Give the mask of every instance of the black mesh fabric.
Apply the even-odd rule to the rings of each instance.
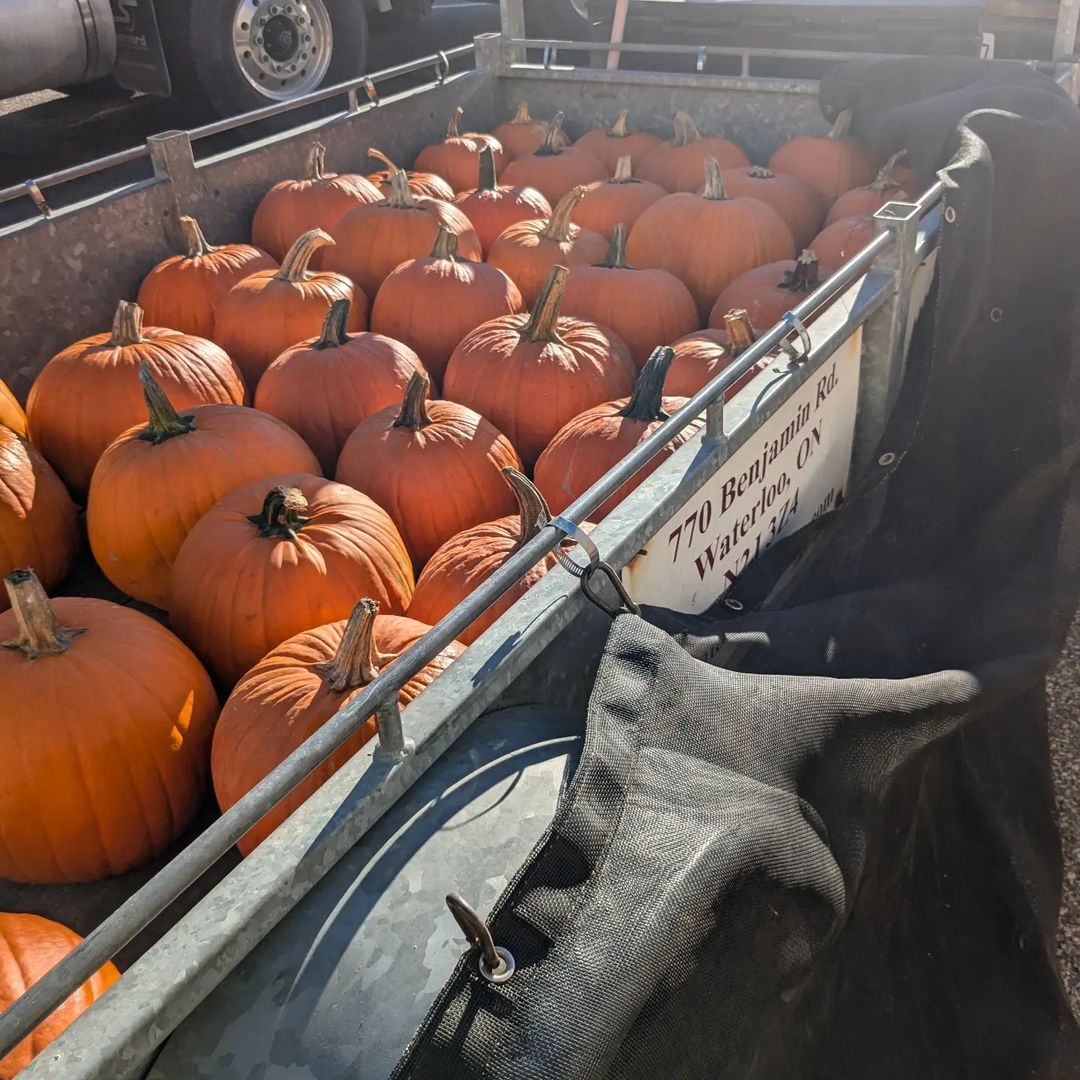
[[[1077,305],[1080,209],[1070,178],[1080,174],[1080,119],[1064,102],[1033,118],[993,109],[955,118],[944,172],[946,214],[934,290],[916,329],[902,389],[873,465],[853,482],[843,507],[764,555],[734,586],[742,611],[722,605],[701,618],[654,610],[615,619],[593,688],[583,760],[549,833],[492,913],[493,937],[515,954],[519,970],[501,987],[480,979],[474,954],[464,958],[394,1075],[429,1080],[659,1080],[1012,1080],[1080,1077],[1080,1034],[1064,997],[1054,958],[1061,868],[1047,746],[1044,683],[1076,606],[1080,541]],[[940,102],[931,102],[928,125],[937,131]]]

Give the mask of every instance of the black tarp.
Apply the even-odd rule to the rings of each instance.
[[[1063,97],[1018,86],[1011,112],[997,83],[990,112],[966,99],[941,146],[946,213],[934,288],[914,333],[903,387],[872,467],[853,482],[845,505],[763,556],[734,586],[741,613],[722,605],[702,618],[654,610],[615,619],[591,698],[583,763],[546,839],[504,895],[491,918],[494,939],[514,952],[519,970],[504,986],[485,983],[471,954],[459,966],[395,1075],[410,1078],[825,1080],[1043,1080],[1080,1077],[1080,1035],[1061,988],[1054,955],[1061,867],[1047,746],[1044,682],[1076,608],[1080,543],[1077,293],[1080,288],[1080,117]],[[920,116],[909,95],[891,116],[872,64],[858,73],[878,124],[912,139],[941,139],[945,103],[931,98]],[[803,570],[782,596],[773,590],[793,558]]]

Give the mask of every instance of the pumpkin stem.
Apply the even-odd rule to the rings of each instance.
[[[332,349],[345,346],[349,340],[347,325],[350,313],[351,303],[349,299],[340,299],[332,302],[323,325],[320,337],[311,348],[318,350]]]
[[[208,242],[197,220],[190,216],[180,216],[179,222],[187,248],[187,258],[193,259],[211,254],[219,249]]]
[[[446,135],[447,139],[460,137],[459,124],[460,120],[464,113],[463,107],[459,105],[453,112],[449,118]]]
[[[515,113],[510,122],[513,124],[531,125],[535,122],[531,114],[529,104],[523,101],[517,105]]]
[[[371,599],[362,599],[357,603],[346,624],[337,650],[332,660],[316,665],[315,669],[333,692],[342,693],[353,691],[369,684],[393,658],[378,651],[375,641],[375,630],[379,609],[378,603]]]
[[[140,362],[138,373],[149,414],[149,420],[145,429],[139,435],[140,440],[147,441],[155,445],[159,445],[174,437],[188,434],[195,430],[193,416],[189,414],[182,416],[177,413],[165,392],[154,378],[147,361]]]
[[[556,205],[549,220],[542,233],[544,237],[559,243],[567,243],[572,240],[577,230],[577,226],[573,225],[571,218],[575,209],[585,196],[588,189],[585,185],[577,185],[568,192]]]
[[[66,652],[75,637],[85,632],[84,628],[66,627],[59,623],[44,588],[32,570],[19,568],[6,576],[4,584],[19,631],[18,637],[1,643],[3,648],[22,651],[27,660],[35,660],[44,655],[58,655]]]
[[[142,343],[144,339],[142,334],[144,315],[143,309],[135,302],[120,301],[115,313],[109,343],[110,347],[123,347]]]
[[[564,138],[562,128],[566,115],[564,111],[559,111],[548,124],[543,142],[534,155],[539,157],[560,155],[563,151],[562,143]]]
[[[619,158],[613,175],[609,182],[612,183],[622,184],[636,182],[632,174],[632,158],[628,155],[624,155]]]
[[[791,292],[806,293],[810,292],[820,284],[818,259],[815,253],[809,249],[804,249],[799,256],[793,270],[785,271],[783,279],[777,284],[778,288]]]
[[[303,234],[294,243],[286,255],[281,267],[275,276],[277,280],[289,282],[303,282],[309,278],[309,264],[316,251],[325,246],[334,244],[334,240],[322,229],[314,229]]]
[[[407,173],[399,169],[390,175],[389,183],[390,191],[386,198],[387,204],[396,209],[404,209],[416,207],[416,200],[409,185]]]
[[[485,143],[481,149],[479,157],[477,190],[492,191],[497,190],[497,180],[493,150],[490,143]]]
[[[542,494],[522,473],[511,467],[504,467],[501,471],[505,481],[510,488],[517,502],[520,527],[517,547],[521,548],[539,534],[551,519],[550,511]]]
[[[430,388],[430,379],[425,372],[415,371],[410,378],[403,401],[401,410],[393,426],[407,428],[417,432],[432,422],[427,411],[427,399]]]
[[[826,136],[826,138],[836,140],[842,140],[847,138],[853,119],[853,108],[848,108],[841,111]]]
[[[673,118],[674,136],[672,143],[672,147],[682,147],[700,141],[702,137],[693,119],[687,112],[680,110],[675,113]]]
[[[464,262],[468,261],[459,257],[458,250],[459,237],[444,224],[440,222],[430,258],[455,262]]]
[[[639,374],[634,386],[633,392],[627,404],[617,415],[642,422],[663,421],[670,417],[662,408],[663,390],[665,380],[674,356],[674,350],[665,346],[655,349]]]
[[[907,155],[907,149],[902,149],[889,157],[879,170],[875,179],[869,186],[872,190],[881,191],[900,186],[893,175],[893,171],[899,160]]]
[[[614,227],[607,255],[603,261],[595,265],[602,268],[611,269],[633,269],[627,261],[626,252],[626,224],[620,223]]]
[[[714,201],[722,201],[727,199],[723,181],[722,171],[718,161],[715,157],[710,156],[705,159],[705,184],[702,198]]]
[[[258,527],[262,537],[279,539],[286,538],[296,540],[298,532],[311,520],[304,515],[310,504],[299,489],[280,485],[270,491],[265,498],[261,512],[248,518],[250,522]]]
[[[315,142],[310,150],[308,158],[308,178],[314,180],[321,180],[325,178],[325,161],[326,149],[325,145],[320,142]]]
[[[774,179],[776,174],[767,168],[755,165],[746,170],[746,176],[755,179]]]
[[[370,148],[367,152],[367,156],[375,159],[383,164],[388,172],[392,175],[397,172],[402,171],[399,166],[380,150],[374,148]]]
[[[751,324],[748,313],[745,309],[733,309],[724,316],[725,325],[728,336],[728,352],[733,357],[737,357],[753,344],[757,336]]]
[[[608,137],[615,138],[627,138],[631,133],[628,122],[630,113],[630,109],[625,109],[621,111],[616,120],[608,132]]]
[[[541,290],[528,322],[522,330],[522,335],[531,342],[559,342],[558,325],[559,311],[569,272],[568,267],[556,265],[551,270]]]

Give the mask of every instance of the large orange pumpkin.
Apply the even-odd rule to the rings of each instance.
[[[821,227],[825,206],[818,192],[807,182],[794,174],[776,172],[757,166],[722,170],[724,185],[729,196],[755,198],[772,207],[788,225],[799,248],[805,247]]]
[[[537,461],[534,473],[535,482],[554,514],[560,513],[587,490],[685,403],[687,399],[663,396],[665,378],[673,357],[672,348],[663,347],[656,350],[641,372],[630,398],[606,403],[576,416],[560,430]],[[598,521],[605,517],[680,446],[691,439],[702,425],[699,419],[683,430],[590,516]]]
[[[400,171],[392,175],[392,193],[381,203],[357,209],[346,216],[333,232],[337,247],[327,256],[326,265],[348,276],[370,297],[374,297],[385,279],[400,263],[429,255],[441,225],[457,236],[460,256],[479,262],[483,256],[479,240],[468,218],[456,207],[441,200],[414,196],[410,190],[405,174]]]
[[[331,271],[314,272],[310,268],[311,259],[319,249],[334,242],[325,231],[314,230],[301,236],[290,250],[278,271],[262,271],[248,277],[236,285],[221,302],[217,310],[216,339],[241,368],[250,386],[254,388],[268,366],[285,350],[318,334],[331,304],[340,298],[352,301],[348,329],[354,331],[366,330],[368,297],[361,288],[342,274]]]
[[[61,924],[34,914],[0,913],[0,1012],[4,1011],[70,953],[84,939]],[[121,974],[111,962],[107,962],[74,992],[28,1036],[0,1061],[0,1080],[11,1080],[118,980]]]
[[[868,216],[857,216],[838,220],[827,226],[811,241],[811,248],[817,257],[822,271],[826,276],[836,271],[874,239],[877,234],[874,218]]]
[[[635,167],[645,155],[663,144],[663,140],[650,133],[631,130],[629,126],[630,109],[624,109],[610,129],[599,128],[588,131],[577,140],[575,145],[595,155],[613,173],[622,157],[629,157],[631,166]]]
[[[426,564],[418,580],[408,615],[432,625],[452,611],[523,546],[536,537],[550,519],[550,513],[539,491],[517,469],[505,468],[503,474],[517,501],[518,508],[515,514],[468,528],[445,542]],[[557,563],[554,554],[549,554],[532,568],[494,604],[478,617],[460,636],[462,643],[471,644]]]
[[[701,330],[680,339],[672,345],[674,356],[664,384],[665,391],[673,397],[691,397],[704,387],[726,368],[756,340],[756,335],[745,310],[733,310],[726,314],[724,328]],[[725,400],[729,400],[754,378],[764,365],[764,360],[742,376],[725,394]]]
[[[574,188],[558,202],[549,220],[536,219],[510,226],[494,241],[488,256],[488,263],[504,271],[519,288],[524,303],[531,306],[536,300],[544,283],[554,266],[592,265],[604,258],[609,243],[600,233],[572,224],[571,218],[575,208],[585,196],[587,187],[579,186]]]
[[[384,281],[376,297],[372,312],[372,329],[404,343],[419,355],[426,369],[441,381],[452,351],[467,333],[483,323],[499,316],[521,312],[523,305],[519,289],[503,271],[494,266],[462,259],[458,254],[458,238],[441,224],[430,256],[401,263]]]
[[[473,186],[477,172],[480,152],[486,147],[490,148],[494,156],[496,173],[500,171],[505,161],[502,145],[496,137],[486,134],[459,132],[459,122],[465,111],[459,105],[450,116],[445,139],[441,142],[424,148],[417,156],[414,167],[418,170],[431,172],[443,178],[457,192],[469,190]]]
[[[550,204],[537,190],[527,187],[507,187],[497,185],[493,154],[488,146],[481,150],[478,185],[475,189],[462,193],[455,198],[455,203],[471,222],[479,238],[485,258],[498,236],[509,227],[524,221],[549,219],[552,212]]]
[[[255,407],[281,419],[303,438],[317,456],[323,472],[332,476],[343,444],[361,420],[399,401],[413,373],[424,369],[420,359],[407,345],[377,333],[348,334],[349,300],[338,300],[331,306],[321,336],[288,349],[270,365],[260,380],[255,395]]]
[[[569,271],[564,267],[554,267],[530,315],[504,317],[483,325],[462,340],[448,364],[443,394],[474,409],[506,433],[527,466],[531,466],[555,433],[572,417],[594,405],[630,393],[636,369],[627,345],[608,329],[592,322],[558,315]]]
[[[213,339],[216,306],[235,284],[256,271],[277,269],[278,264],[273,257],[256,247],[244,244],[209,245],[196,219],[185,215],[179,219],[186,241],[186,254],[171,256],[156,266],[143,280],[137,299],[150,324],[209,339]]]
[[[701,135],[689,114],[679,110],[673,118],[674,134],[672,139],[658,146],[642,157],[636,168],[639,178],[654,182],[667,191],[693,193],[700,189],[706,161],[711,158],[717,160],[721,168],[735,168],[751,164],[745,154],[735,143],[721,137]]]
[[[593,230],[610,239],[616,226],[621,224],[630,229],[643,212],[653,204],[666,196],[667,192],[657,184],[632,176],[631,157],[625,156],[616,165],[613,178],[589,187],[585,195],[573,211],[573,221],[583,228]]]
[[[515,501],[501,479],[501,468],[522,464],[509,440],[488,421],[468,407],[452,401],[427,401],[428,379],[422,372],[413,374],[402,405],[384,410],[360,423],[341,451],[336,479],[366,493],[389,512],[415,561],[422,565],[442,543],[461,530],[510,512]]]
[[[347,621],[333,622],[293,636],[272,650],[236,686],[223,709],[215,733],[212,754],[213,781],[219,804],[226,811],[355,697],[374,677],[418,641],[431,627],[411,618],[378,614],[378,604],[366,598],[358,603]],[[247,855],[377,733],[373,716],[238,842],[239,849]],[[456,641],[445,648],[399,691],[398,703],[407,705],[465,650]]]
[[[169,607],[173,628],[203,657],[222,684],[231,686],[274,647],[297,633],[348,616],[357,596],[374,596],[388,612],[403,614],[414,587],[412,567],[397,529],[386,512],[365,495],[346,486],[313,475],[293,474],[255,483],[227,495],[194,526],[183,545],[174,565]]]
[[[888,159],[879,171],[874,181],[868,185],[851,189],[839,196],[830,209],[825,221],[826,226],[848,217],[859,217],[873,215],[887,203],[893,201],[907,201],[912,197],[903,186],[904,182],[910,182],[910,177],[903,181],[896,174],[897,162],[907,151],[899,151]]]
[[[104,452],[92,476],[87,508],[87,528],[92,551],[105,576],[124,593],[161,609],[167,606],[173,563],[190,529],[224,496],[260,478],[293,472],[318,472],[318,461],[301,437],[279,420],[263,412],[235,405],[209,405],[179,415],[145,366],[140,371],[150,421],[125,433]]]
[[[539,191],[553,206],[577,185],[586,185],[606,179],[610,172],[595,155],[577,147],[565,145],[562,128],[566,113],[560,112],[552,120],[543,143],[535,152],[518,158],[507,165],[502,175],[504,185],[531,187]]]
[[[402,170],[387,155],[376,149],[370,148],[367,155],[382,162],[386,168],[369,174],[367,178],[379,189],[384,198],[390,196],[392,188],[391,181],[394,174],[398,172],[404,172],[409,189],[414,196],[438,199],[449,202],[455,198],[455,192],[445,180],[433,173],[411,170]]]
[[[278,262],[282,261],[300,236],[318,228],[330,232],[346,213],[359,206],[381,201],[382,193],[369,179],[359,175],[327,173],[325,169],[325,147],[320,143],[315,143],[309,155],[307,175],[304,179],[280,181],[266,193],[255,212],[252,227],[253,243],[269,252]]]
[[[605,260],[593,267],[576,267],[570,270],[562,303],[562,311],[567,315],[587,319],[611,328],[626,343],[637,366],[642,367],[658,345],[669,343],[699,328],[698,312],[693,296],[678,278],[664,270],[635,268],[626,261],[624,225],[619,224],[615,228],[609,252]]]
[[[0,426],[6,427],[23,437],[28,435],[27,421],[25,413],[21,405],[4,381],[0,379]]]
[[[145,420],[145,405],[137,373],[143,361],[179,409],[212,403],[243,404],[247,392],[241,372],[222,348],[204,339],[161,328],[143,328],[143,313],[136,303],[120,302],[111,332],[81,340],[52,358],[38,376],[30,392],[27,411],[31,440],[77,496],[85,495],[96,462],[115,437]]]
[[[724,187],[720,167],[715,157],[706,160],[706,185],[702,196],[680,193],[668,196],[645,211],[632,228],[627,245],[628,256],[635,265],[667,270],[682,280],[696,300],[700,318],[705,321],[718,294],[743,272],[763,264],[796,256],[791,230],[773,209],[757,199],[741,197],[729,198]]]
[[[194,655],[167,628],[133,609],[98,599],[60,598],[50,602],[33,572],[17,570],[4,579],[12,609],[0,616],[0,700],[0,744],[18,750],[7,755],[0,799],[0,877],[36,884],[59,884],[94,880],[124,872],[161,853],[182,835],[196,814],[205,791],[212,731],[219,705],[209,677]]]
[[[796,260],[783,260],[767,264],[745,273],[725,288],[718,298],[710,314],[709,325],[714,328],[726,327],[726,315],[733,310],[746,310],[752,325],[765,332],[820,285],[818,258],[813,250],[805,249]]]
[[[788,141],[775,152],[769,162],[769,169],[776,172],[788,172],[799,176],[812,185],[828,206],[847,190],[868,184],[875,177],[871,156],[863,143],[847,138],[853,116],[852,109],[845,109],[838,116],[829,132],[823,136],[798,136]]]
[[[494,128],[492,133],[499,141],[503,147],[507,163],[524,156],[534,153],[543,143],[550,129],[549,122],[533,118],[527,102],[518,103],[514,117],[500,123]],[[557,140],[560,145],[569,145],[569,139],[560,130]]]
[[[77,510],[62,482],[45,459],[30,445],[9,428],[0,427],[0,577],[18,568],[32,568],[49,590],[62,581],[70,569],[79,546]],[[7,608],[6,594],[0,597],[0,612]]]

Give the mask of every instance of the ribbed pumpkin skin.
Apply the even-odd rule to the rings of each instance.
[[[315,668],[334,659],[347,622],[340,620],[294,636],[274,649],[239,682],[224,707],[215,732],[212,755],[212,770],[216,796],[223,811],[231,806],[363,689],[335,693]],[[377,733],[373,717],[238,842],[239,849],[246,855]],[[378,615],[375,622],[375,643],[379,653],[396,658],[422,637],[431,628],[408,617]],[[401,706],[408,704],[465,650],[455,641],[401,688],[398,699]]]
[[[431,401],[425,406],[431,422],[418,430],[394,424],[401,412],[400,405],[386,409],[361,423],[344,446],[337,466],[337,480],[367,494],[390,514],[414,559],[422,565],[446,540],[467,527],[508,514],[516,503],[500,472],[507,466],[521,469],[521,462],[510,441],[487,420],[469,408],[452,401]]]
[[[37,915],[0,913],[0,1012],[4,1011],[78,945],[83,939],[65,926]],[[120,973],[111,962],[107,962],[13,1050],[0,1061],[0,1080],[10,1080],[100,997],[120,978]]]
[[[0,649],[0,743],[20,750],[8,756],[4,786],[0,787],[0,877],[41,885],[90,881],[125,872],[161,853],[185,831],[199,809],[208,776],[210,741],[219,706],[210,678],[194,655],[176,636],[152,619],[132,609],[102,600],[60,597],[51,604],[63,626],[85,628],[65,653],[28,660],[20,650]],[[19,636],[14,613],[0,613],[0,641]]]
[[[531,466],[557,431],[572,417],[611,397],[630,393],[636,369],[628,348],[616,335],[595,323],[568,317],[558,318],[557,331],[561,342],[531,341],[520,332],[529,324],[529,315],[503,317],[481,326],[462,341],[450,359],[444,383],[444,394],[454,401],[461,402],[487,418],[508,437],[527,466]]]
[[[548,220],[552,212],[551,204],[534,188],[500,186],[494,189],[476,189],[464,192],[456,197],[455,204],[469,219],[479,238],[484,257],[487,257],[495,241],[507,228],[525,221]]]
[[[255,392],[255,407],[279,418],[300,435],[317,456],[323,473],[332,477],[341,449],[352,431],[365,418],[400,401],[412,373],[425,370],[418,356],[408,346],[378,333],[352,334],[345,345],[331,349],[315,349],[316,338],[287,349],[264,373]]]
[[[417,353],[428,372],[441,382],[450,356],[464,336],[483,323],[500,316],[519,313],[523,309],[521,293],[509,277],[495,266],[428,256],[401,264],[384,281],[376,297],[372,312],[372,330],[400,341]]]
[[[650,152],[663,145],[663,141],[658,136],[644,132],[632,132],[624,136],[615,136],[605,129],[593,129],[581,136],[574,144],[577,148],[587,151],[599,159],[609,172],[613,172],[620,158],[624,156],[629,156],[634,167]]]
[[[300,436],[279,420],[256,409],[215,404],[188,412],[195,429],[156,445],[143,438],[146,426],[129,430],[105,451],[92,477],[87,508],[87,527],[92,551],[105,576],[122,591],[140,601],[161,608],[167,607],[173,564],[188,533],[216,503],[230,493],[264,477],[293,472],[318,473],[318,460]]]
[[[865,186],[852,189],[839,196],[830,209],[824,223],[826,227],[846,218],[871,216],[889,202],[907,200],[910,195],[901,187],[895,184],[888,187],[880,188],[872,186]]]
[[[110,443],[126,430],[145,421],[146,409],[137,372],[142,361],[179,411],[203,404],[243,404],[247,390],[241,372],[222,348],[206,340],[165,329],[144,328],[142,343],[117,346],[110,345],[111,334],[103,334],[84,339],[53,357],[38,376],[30,392],[27,408],[31,439],[77,497],[85,494],[96,462]]]
[[[674,146],[671,141],[667,141],[648,153],[638,162],[635,170],[639,179],[652,181],[670,193],[696,193],[701,187],[705,162],[708,157],[716,158],[722,169],[738,168],[750,165],[747,155],[734,143],[721,137],[705,136],[696,141],[683,146]]]
[[[418,198],[424,197],[449,202],[455,200],[455,193],[448,183],[440,177],[431,173],[406,170],[408,188]],[[367,177],[379,190],[383,197],[389,196],[391,189],[390,179],[392,174],[389,169],[372,172]]]
[[[852,217],[833,222],[824,229],[813,240],[810,246],[817,257],[824,273],[831,273],[838,269],[875,238],[876,230],[873,217]]]
[[[799,251],[804,248],[821,227],[825,206],[818,192],[807,182],[794,174],[778,172],[766,177],[758,174],[769,171],[754,167],[723,169],[724,188],[729,196],[759,199],[774,209],[790,228]]]
[[[869,184],[874,179],[874,167],[867,150],[859,143],[843,139],[820,136],[796,136],[775,151],[767,166],[771,171],[793,173],[808,182],[829,205],[847,190]]]
[[[501,170],[505,161],[505,155],[499,140],[491,135],[469,133],[462,135],[449,137],[442,142],[427,147],[418,154],[414,166],[416,170],[430,172],[443,178],[456,193],[469,190],[474,186],[480,154],[485,145],[490,146],[495,158],[496,171]]]
[[[541,193],[553,206],[573,188],[578,185],[587,185],[605,180],[609,174],[607,167],[592,153],[575,147],[568,147],[555,154],[534,153],[520,157],[507,165],[499,180],[506,186],[532,187]]]
[[[61,480],[40,454],[8,428],[0,427],[0,579],[16,569],[32,568],[48,592],[59,584],[69,572],[79,546],[77,510]],[[7,610],[8,602],[6,592],[0,592],[0,611]]]
[[[28,433],[26,416],[18,400],[4,382],[0,379],[0,425],[8,428],[22,437],[26,437]]]
[[[673,343],[674,358],[665,380],[665,390],[675,397],[689,398],[703,388],[735,359],[728,350],[729,336],[724,329],[705,329],[686,336]],[[761,366],[755,366],[736,382],[725,394],[725,400],[730,400],[757,375]]]
[[[297,633],[348,616],[358,597],[372,597],[386,613],[404,614],[414,587],[412,567],[398,531],[389,516],[366,495],[313,475],[290,474],[256,482],[225,497],[189,532],[174,565],[169,607],[173,628],[207,663],[222,684],[231,686],[274,647]],[[277,485],[299,489],[308,501],[308,522],[294,538],[263,537],[249,518],[260,514],[266,494]]]
[[[610,180],[591,186],[583,199],[573,211],[573,221],[583,229],[591,230],[610,240],[616,225],[623,224],[629,230],[645,210],[666,196],[666,191],[652,182],[635,178],[627,182],[618,182]]]
[[[725,315],[736,308],[746,310],[754,329],[762,333],[768,330],[809,293],[779,288],[787,273],[795,273],[797,265],[794,260],[781,260],[758,267],[743,274],[724,289],[718,298],[710,314],[709,325],[714,328],[723,328]]]
[[[514,117],[500,123],[493,129],[492,134],[499,141],[503,148],[507,164],[517,158],[534,153],[543,143],[548,132],[548,125],[545,121],[533,118],[529,113],[527,103],[521,103]],[[560,132],[559,145],[569,145],[569,140]]]

